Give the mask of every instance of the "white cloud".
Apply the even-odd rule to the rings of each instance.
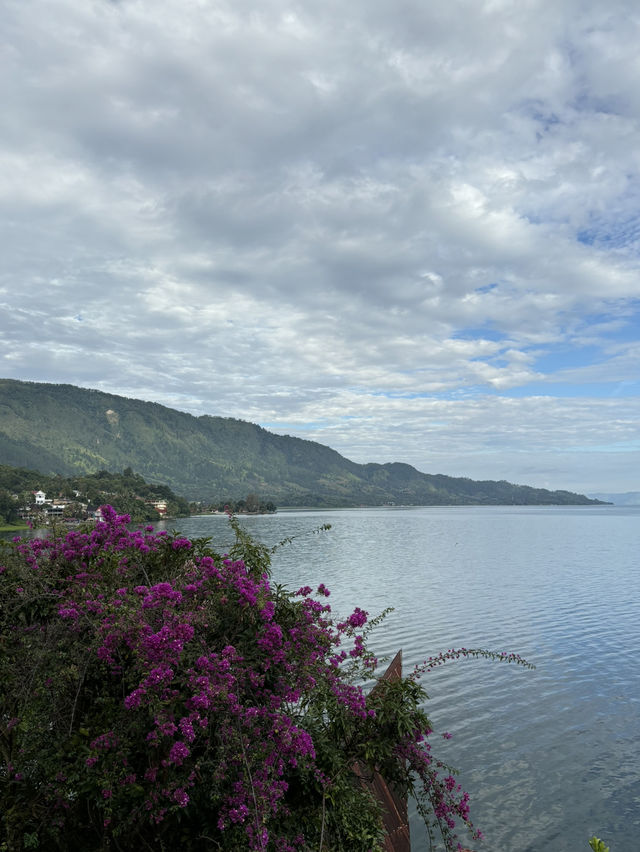
[[[2,374],[16,378],[80,383],[193,410],[288,425],[361,461],[397,459],[442,472],[596,490],[635,489],[634,416],[638,399],[637,319],[640,302],[640,99],[637,82],[640,17],[632,0],[558,0],[419,2],[286,3],[281,0],[192,3],[141,0],[7,0],[3,17],[8,42],[0,59],[3,139],[0,155],[0,209],[5,237],[0,285]],[[611,427],[626,410],[625,428]]]

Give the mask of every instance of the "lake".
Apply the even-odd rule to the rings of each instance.
[[[588,838],[595,834],[607,841],[613,852],[637,852],[640,842],[640,507],[466,507],[392,508],[279,513],[241,519],[259,540],[271,545],[290,535],[298,537],[274,556],[273,579],[292,588],[323,582],[329,587],[334,614],[347,615],[357,604],[373,615],[390,605],[396,608],[371,638],[378,655],[390,655],[403,648],[405,672],[434,652],[460,646],[518,652],[537,666],[536,671],[482,660],[459,660],[428,674],[424,682],[430,697],[427,708],[436,732],[451,731],[453,739],[434,742],[437,754],[460,770],[459,780],[471,796],[472,818],[488,839],[477,848],[496,852],[588,852]],[[215,542],[230,541],[225,516],[187,518],[167,523],[192,537],[213,536]],[[411,823],[413,851],[429,848],[415,817]],[[313,530],[327,522],[332,530],[314,535]]]

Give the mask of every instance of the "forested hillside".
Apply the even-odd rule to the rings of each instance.
[[[161,516],[151,503],[162,501],[165,505],[164,514],[173,517],[190,515],[189,504],[165,485],[147,483],[142,476],[135,474],[129,467],[119,474],[102,470],[92,474],[77,474],[67,477],[51,474],[45,475],[37,471],[0,464],[0,523],[16,523],[24,509],[37,512],[38,508],[34,503],[36,491],[43,491],[49,499],[57,500],[67,503],[63,517],[86,518],[92,509],[96,509],[102,504],[111,504],[118,512],[129,514],[134,522],[159,520]]]
[[[67,475],[132,468],[148,481],[167,485],[188,500],[212,501],[243,498],[250,492],[279,505],[342,506],[397,504],[414,505],[465,504],[584,504],[596,501],[565,491],[551,491],[491,481],[481,481],[422,473],[407,464],[356,464],[322,444],[287,436],[276,435],[245,421],[208,415],[198,417],[156,404],[71,386],[14,381],[0,379],[0,463],[39,470],[46,474]]]

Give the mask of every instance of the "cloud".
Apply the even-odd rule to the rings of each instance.
[[[2,55],[3,141],[0,151],[0,209],[5,237],[0,285],[2,374],[21,379],[70,382],[150,399],[198,413],[226,414],[311,436],[358,460],[397,459],[444,472],[595,490],[635,489],[633,428],[610,429],[622,409],[633,424],[638,362],[640,148],[637,40],[640,17],[633,2],[456,0],[448,5],[355,0],[349,4],[242,0],[203,3],[10,0],[5,5],[6,48]],[[427,452],[423,435],[439,438]]]

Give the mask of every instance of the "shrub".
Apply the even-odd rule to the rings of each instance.
[[[359,684],[376,676],[377,661],[366,645],[368,631],[379,622],[358,608],[344,620],[333,619],[324,585],[289,591],[269,579],[269,550],[251,540],[231,517],[237,540],[227,555],[217,555],[208,542],[146,529],[129,531],[129,518],[103,506],[104,523],[49,539],[17,540],[4,546],[0,567],[0,712],[1,849],[164,849],[273,850],[277,852],[341,849],[356,852],[382,849],[383,834],[379,804],[353,771],[356,764],[370,774],[377,770],[403,794],[415,795],[432,836],[437,831],[447,849],[457,848],[454,827],[458,821],[472,829],[467,795],[432,753],[420,673],[459,655],[496,656],[482,650],[449,651],[425,662],[420,669],[393,684],[383,681],[368,695]],[[526,664],[514,655],[502,658]]]

